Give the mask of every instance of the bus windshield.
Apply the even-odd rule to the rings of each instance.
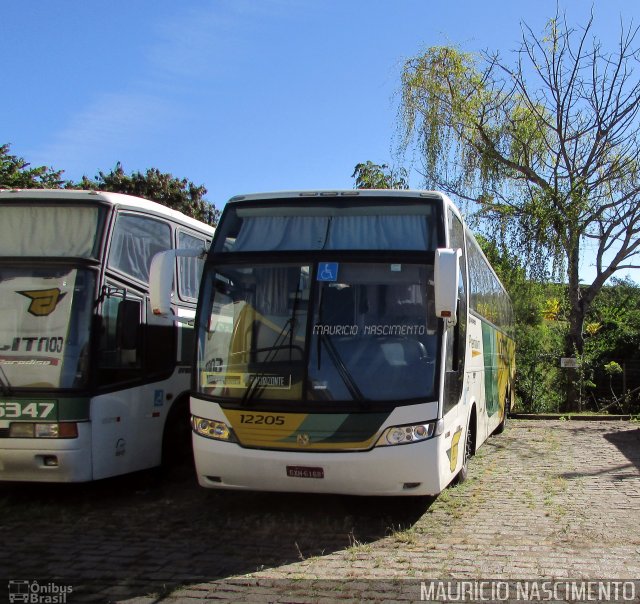
[[[95,289],[95,279],[93,271],[67,267],[0,267],[0,379],[0,388],[5,395],[11,393],[14,388],[46,388],[77,389],[87,386],[90,325]]]
[[[302,264],[225,265],[209,273],[203,284],[203,298],[209,305],[201,315],[198,361],[198,391],[233,402],[262,400],[302,402],[405,401],[434,399],[437,350],[437,324],[433,308],[433,268],[422,264],[375,262],[311,262]]]
[[[25,257],[75,257],[94,258],[98,257],[101,226],[106,210],[96,205],[36,205],[26,202],[19,205],[0,204],[0,256]]]

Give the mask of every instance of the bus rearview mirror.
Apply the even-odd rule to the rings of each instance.
[[[458,286],[460,275],[460,267],[461,249],[456,249],[441,248],[436,250],[435,254],[434,269],[434,283],[435,305],[436,316],[440,318],[446,319],[449,324],[455,324],[457,320]]]
[[[154,315],[167,318],[171,318],[179,322],[193,324],[193,322],[174,315],[172,305],[171,294],[173,290],[173,283],[176,260],[179,257],[201,258],[206,254],[206,250],[204,249],[177,249],[169,250],[157,253],[153,258],[151,263],[149,277],[149,291],[151,311]]]

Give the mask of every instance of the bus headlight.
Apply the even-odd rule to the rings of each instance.
[[[231,428],[227,426],[224,422],[202,418],[195,416],[191,416],[191,423],[193,431],[202,436],[208,438],[230,442],[237,442],[234,434]]]
[[[423,441],[441,434],[443,430],[443,420],[424,423],[390,427],[386,429],[377,441],[376,446],[391,446]]]

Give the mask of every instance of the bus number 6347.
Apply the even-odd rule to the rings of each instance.
[[[47,419],[54,408],[54,403],[50,402],[37,402],[26,403],[0,401],[0,418],[9,419],[17,419],[27,417],[35,419]]]

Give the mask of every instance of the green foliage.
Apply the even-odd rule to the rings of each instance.
[[[555,323],[544,321],[538,325],[517,325],[516,338],[517,345],[516,356],[517,379],[516,383],[519,408],[523,411],[532,413],[545,412],[556,412],[561,408],[563,400],[562,383],[564,376],[559,366],[559,360],[563,352],[566,325],[562,323]]]
[[[640,287],[629,279],[613,279],[611,285],[604,288],[600,296],[595,300],[588,316],[588,324],[597,323],[601,327],[586,340],[585,348],[593,357],[595,361],[606,358],[629,359],[638,357],[640,353]]]
[[[10,144],[0,145],[0,189],[18,189],[41,188],[59,188],[63,182],[61,178],[63,171],[57,171],[47,166],[31,167],[29,163],[23,158],[10,154]]]
[[[365,163],[360,163],[356,165],[352,176],[355,180],[355,189],[408,189],[407,173],[405,169],[401,168],[395,171],[386,164],[379,165],[367,160]]]
[[[134,195],[157,202],[199,220],[215,226],[219,217],[219,211],[205,199],[206,188],[185,179],[176,178],[155,168],[150,168],[144,173],[136,172],[126,175],[119,161],[110,173],[99,172],[94,180],[84,177],[77,183],[62,180],[63,170],[57,171],[49,167],[43,166],[32,168],[25,159],[10,154],[10,144],[0,145],[0,189],[57,188],[65,188],[108,191]]]
[[[161,172],[155,168],[148,169],[145,173],[137,172],[126,175],[122,166],[119,161],[113,170],[106,174],[100,170],[94,181],[84,176],[80,182],[72,186],[76,188],[122,193],[142,197],[162,204],[194,218],[212,225],[218,224],[219,211],[204,198],[207,189],[203,186],[197,186],[192,182],[185,179],[174,178],[171,174]]]
[[[616,361],[612,361],[604,365],[604,370],[607,375],[612,376],[624,373],[622,368]]]
[[[518,256],[484,237],[476,236],[483,251],[510,295],[513,304],[515,321],[516,361],[517,374],[516,379],[516,393],[517,401],[516,410],[530,413],[558,411],[561,403],[561,381],[563,376],[559,368],[559,360],[562,355],[566,326],[564,322],[551,321],[545,320],[545,310],[549,301],[556,293],[554,287],[529,279]]]
[[[640,411],[640,394],[637,390],[640,385],[640,377],[633,368],[640,365],[640,287],[628,278],[623,280],[612,279],[612,284],[605,287],[590,309],[586,324],[585,346],[583,357],[588,372],[596,386],[590,394],[589,406],[595,410],[604,408],[626,413]],[[623,377],[627,366],[633,369],[628,374]],[[597,325],[599,329],[586,329],[592,325]],[[622,391],[626,380],[627,392]]]

